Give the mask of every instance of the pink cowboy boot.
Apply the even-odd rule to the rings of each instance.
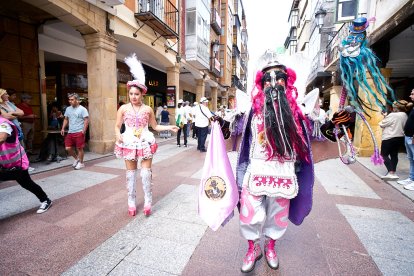
[[[255,265],[256,262],[261,259],[262,255],[261,249],[258,241],[248,240],[249,246],[247,253],[243,260],[243,264],[241,268],[241,272],[246,273],[250,272],[254,269]]]
[[[143,212],[145,216],[150,216],[151,212],[151,204],[148,204],[144,206]]]
[[[265,255],[267,263],[270,268],[275,270],[278,269],[279,265],[279,263],[277,255],[275,249],[275,240],[271,239],[267,239],[265,242],[265,248],[264,246]]]

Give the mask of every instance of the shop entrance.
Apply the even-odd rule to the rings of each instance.
[[[155,107],[154,95],[145,95],[143,101],[144,104],[150,106],[153,110]]]
[[[184,89],[183,94],[183,100],[186,101],[190,102],[190,104],[194,103],[196,100],[196,94],[188,91],[186,91]]]

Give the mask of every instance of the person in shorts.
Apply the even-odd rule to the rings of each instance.
[[[73,168],[77,170],[85,167],[84,162],[84,154],[85,138],[85,134],[87,130],[89,122],[89,116],[88,112],[86,108],[80,105],[79,94],[73,93],[68,95],[70,106],[66,108],[64,115],[64,119],[61,131],[61,135],[64,136],[66,127],[69,126],[68,133],[65,138],[65,148],[68,152],[74,159]],[[76,147],[77,153],[72,149]]]

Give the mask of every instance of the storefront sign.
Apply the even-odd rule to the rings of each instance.
[[[177,86],[167,86],[166,99],[167,97],[167,107],[175,107],[176,88],[176,87]]]
[[[158,86],[159,85],[158,81],[154,80],[149,80],[148,83],[149,86]]]

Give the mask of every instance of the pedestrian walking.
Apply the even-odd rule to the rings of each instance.
[[[180,137],[181,139],[181,134],[183,134],[184,140],[184,147],[187,147],[187,124],[188,120],[187,119],[187,115],[186,111],[184,107],[184,101],[181,99],[179,99],[176,110],[175,114],[176,126],[180,128],[179,129],[177,133],[177,146],[181,148]]]
[[[210,120],[213,116],[212,112],[209,110],[208,105],[209,100],[205,97],[200,98],[200,103],[195,109],[195,125],[197,129],[197,136],[198,140],[197,149],[201,152],[206,152],[205,143],[208,134],[208,130],[210,122]]]
[[[169,125],[169,115],[170,115],[166,105],[165,105],[162,110],[160,115],[161,119],[161,125]],[[160,137],[166,139],[171,137],[171,134],[169,130],[165,130],[160,132]]]
[[[142,180],[142,185],[144,193],[144,208],[143,213],[147,216],[151,215],[152,193],[152,172],[151,168],[152,164],[152,159],[157,149],[157,145],[153,134],[148,128],[149,124],[155,131],[161,132],[167,130],[176,132],[178,127],[171,125],[158,125],[152,108],[143,103],[143,97],[147,91],[145,84],[145,74],[141,62],[136,59],[136,55],[134,54],[124,59],[135,79],[127,82],[127,86],[129,98],[129,103],[122,106],[118,109],[115,130],[116,142],[114,151],[117,158],[124,158],[126,167],[126,184],[128,191],[128,213],[132,216],[136,216],[136,184],[138,177],[138,168],[141,169],[140,175]],[[120,130],[123,123],[125,124],[125,131],[121,134]]]
[[[186,134],[188,138],[190,136],[190,132],[192,123],[192,108],[189,101],[185,101],[184,103],[184,107],[183,107],[186,115],[187,121],[187,123]]]
[[[312,204],[312,191],[314,179],[312,155],[306,128],[305,118],[296,102],[297,90],[293,85],[296,79],[296,73],[292,70],[277,62],[276,53],[268,51],[263,57],[264,66],[256,73],[255,86],[252,92],[252,107],[245,117],[246,122],[240,149],[236,171],[237,181],[240,192],[240,231],[242,235],[248,242],[248,250],[243,260],[241,271],[247,273],[254,269],[256,261],[262,257],[260,242],[263,235],[265,239],[264,252],[267,263],[271,269],[279,268],[279,262],[275,247],[276,240],[280,239],[286,231],[288,224],[288,219],[298,226],[310,212]]]
[[[407,179],[403,180],[397,181],[398,184],[404,185],[405,189],[414,191],[414,109],[412,109],[405,124],[404,129],[404,137],[405,145],[407,153],[407,158],[409,159],[410,165],[409,177]],[[410,97],[411,101],[414,102],[414,89],[412,89],[412,90],[409,97]]]
[[[155,114],[157,123],[161,122],[161,113],[163,110],[163,108],[162,103],[159,103],[156,109],[156,113]]]
[[[26,153],[31,154],[33,153],[33,142],[35,127],[35,120],[36,116],[33,111],[31,104],[32,96],[28,94],[25,93],[21,95],[21,103],[16,106],[23,111],[24,115],[23,116],[19,116],[19,120],[21,124],[22,129],[24,138],[24,144],[26,152]]]
[[[24,149],[19,142],[18,137],[18,129],[12,122],[0,115],[0,181],[16,180],[20,186],[34,194],[39,200],[41,204],[37,211],[38,215],[45,212],[52,206],[52,202],[42,188],[33,181],[30,176],[28,171],[29,165],[29,161]]]
[[[68,132],[65,138],[65,148],[68,152],[74,159],[72,166],[76,171],[85,167],[84,162],[84,154],[85,138],[86,132],[88,128],[89,122],[89,115],[87,109],[80,104],[79,99],[79,95],[75,93],[68,94],[69,105],[64,112],[64,118],[61,130],[61,135],[64,136],[66,127],[68,126]],[[76,150],[75,152],[74,147]]]
[[[408,117],[406,113],[408,108],[412,107],[413,104],[403,100],[393,102],[393,109],[391,113],[383,113],[384,119],[378,124],[382,129],[382,134],[381,155],[384,160],[384,164],[387,169],[387,174],[381,177],[383,179],[389,179],[394,180],[399,178],[396,172],[398,161],[398,153],[399,149],[404,143],[404,127]]]
[[[192,127],[191,125],[192,131],[192,138],[195,139],[197,138],[197,127],[195,126],[196,112],[198,108],[198,102],[194,102],[191,110],[192,122]]]

